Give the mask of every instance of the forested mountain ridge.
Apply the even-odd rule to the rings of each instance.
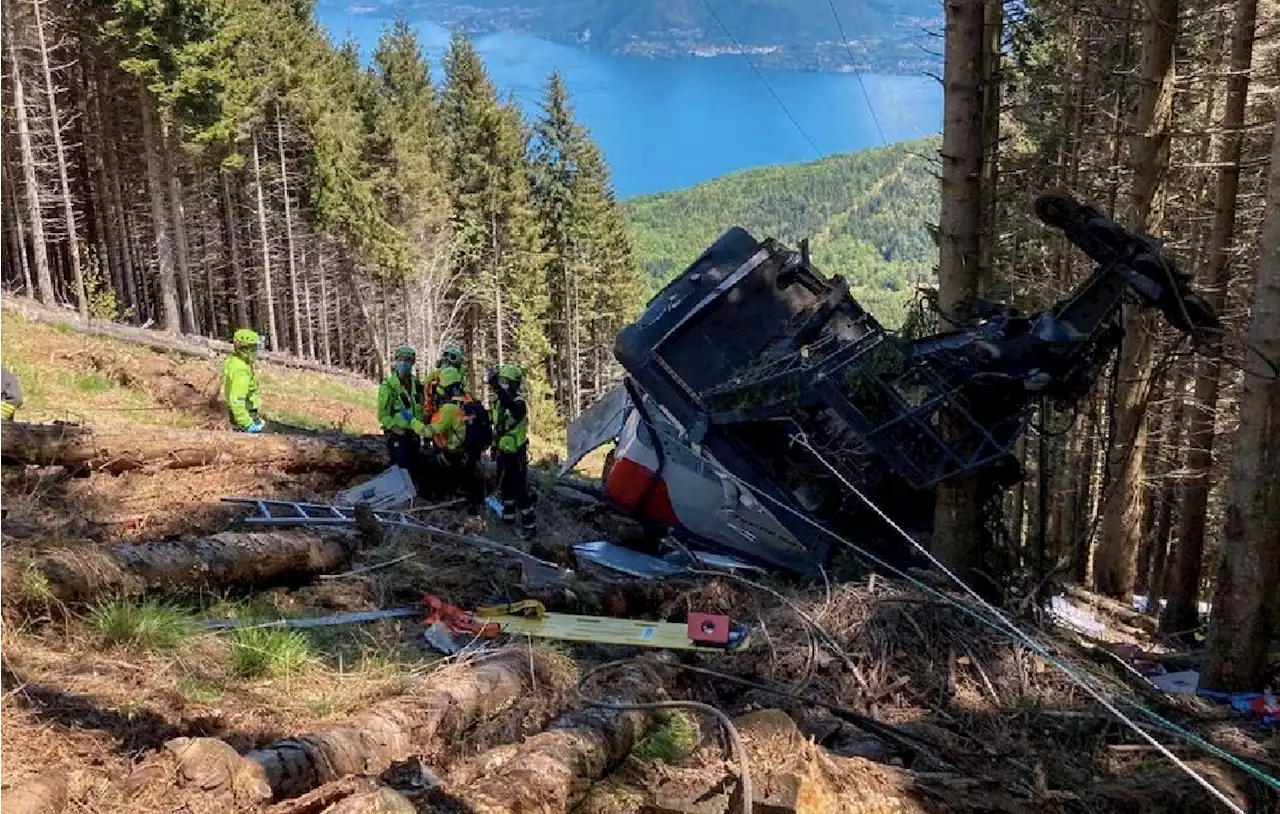
[[[653,285],[660,286],[680,272],[731,225],[743,226],[759,240],[769,236],[795,247],[800,239],[810,238],[813,261],[826,273],[847,278],[856,297],[888,324],[897,324],[917,285],[932,280],[937,249],[929,227],[937,222],[938,192],[933,166],[939,142],[936,136],[864,151],[827,157],[803,164],[754,169],[723,176],[688,189],[628,199],[623,206],[635,235],[637,260]]]
[[[542,113],[528,122],[513,103],[502,101],[469,39],[455,35],[437,82],[411,29],[402,18],[386,29],[366,69],[354,45],[334,46],[316,25],[310,4],[276,0],[196,0],[165,6],[96,2],[70,10],[54,0],[11,0],[4,7],[4,281],[7,288],[51,304],[70,303],[85,315],[224,339],[241,324],[260,329],[272,349],[378,376],[395,344],[414,343],[425,367],[446,340],[465,344],[478,382],[482,366],[516,360],[525,367],[537,425],[551,433],[618,374],[609,349],[617,329],[640,306],[643,291],[606,166],[589,136],[573,117],[567,90],[556,74],[548,79]]]
[[[856,70],[883,73],[909,74],[937,70],[939,58],[927,50],[928,30],[937,31],[941,22],[941,7],[925,0],[802,0],[715,0],[710,6],[701,0],[500,0],[496,2],[445,0],[420,0],[414,4],[414,14],[446,26],[459,25],[473,32],[515,32],[618,54],[652,57],[715,56],[746,52],[758,64],[771,67],[836,71]],[[377,1],[365,8],[382,9]]]

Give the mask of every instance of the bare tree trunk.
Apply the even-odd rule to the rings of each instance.
[[[331,350],[328,316],[329,302],[327,277],[325,265],[325,247],[322,241],[317,252],[317,262],[320,290],[319,314],[322,351],[325,365],[333,364]],[[335,302],[335,310],[339,303]],[[336,314],[340,318],[340,314]]]
[[[239,252],[238,234],[229,176],[226,172],[220,173],[221,193],[230,270],[234,282],[235,300],[235,314],[237,327],[249,326],[249,317],[248,300],[244,275]]]
[[[308,359],[316,360],[315,324],[311,288],[307,271],[307,260],[306,243],[305,238],[300,251],[300,264],[302,268],[302,282],[306,320],[306,328]]]
[[[170,134],[168,124],[161,121],[162,142],[161,146],[162,166],[167,177],[168,195],[174,240],[178,284],[183,321],[187,331],[198,334],[199,328],[196,318],[191,278],[189,248],[186,230],[186,219],[181,178],[181,147],[178,139]]]
[[[1000,83],[1003,13],[1003,0],[984,0],[982,71],[981,75],[982,121],[981,139],[982,143],[981,175],[979,185],[982,200],[980,216],[978,267],[978,291],[987,295],[995,282],[995,248],[998,241],[997,207],[1000,118]]]
[[[1255,353],[1247,355],[1246,370],[1240,401],[1240,417],[1235,449],[1231,460],[1221,558],[1209,628],[1207,657],[1201,681],[1202,687],[1227,691],[1257,691],[1267,664],[1267,648],[1280,588],[1280,496],[1276,473],[1280,471],[1280,380],[1262,359],[1280,359],[1280,111],[1276,112],[1266,203],[1254,295],[1253,314],[1247,339]]]
[[[1198,363],[1195,385],[1195,400],[1190,417],[1186,488],[1167,602],[1160,624],[1165,631],[1183,631],[1195,627],[1199,618],[1197,601],[1200,585],[1217,410],[1221,371],[1219,359],[1205,358]],[[1227,90],[1218,153],[1213,163],[1218,166],[1207,274],[1202,290],[1210,307],[1220,314],[1225,304],[1236,223],[1237,195],[1240,174],[1241,134],[1249,87],[1258,0],[1236,0]]]
[[[255,133],[252,139],[252,157],[257,204],[257,214],[262,253],[263,273],[263,288],[265,292],[268,339],[268,344],[271,350],[278,350],[277,328],[274,307],[274,298],[271,274],[269,241],[257,135]]]
[[[26,248],[27,241],[17,198],[16,185],[12,179],[12,175],[7,175],[8,182],[7,187],[9,194],[9,207],[12,214],[12,221],[14,228],[16,259],[20,269],[24,287],[24,292],[27,297],[34,298],[36,293],[33,283]]]
[[[72,197],[67,168],[67,158],[63,143],[60,118],[52,69],[49,60],[49,49],[46,43],[42,13],[42,0],[32,0],[34,23],[41,60],[50,126],[59,178],[62,208],[70,249],[69,253],[78,312],[83,316],[87,316],[88,308],[84,277],[81,260],[75,209]]]
[[[979,292],[979,239],[981,228],[981,177],[983,150],[983,115],[980,87],[984,48],[984,0],[947,0],[944,81],[944,125],[942,151],[942,191],[939,224],[939,308],[946,314],[961,313]],[[964,475],[945,482],[938,487],[932,547],[935,554],[952,567],[976,567],[981,564],[982,552],[977,479]]]
[[[181,323],[175,277],[175,258],[165,198],[165,187],[161,178],[161,164],[160,151],[165,148],[157,140],[154,119],[155,113],[151,106],[151,96],[139,82],[138,97],[143,127],[144,151],[152,221],[157,247],[160,295],[162,305],[164,330],[173,333],[181,332]]]
[[[277,102],[276,107],[276,127],[278,158],[280,168],[285,224],[286,247],[289,281],[294,355],[302,357],[302,343],[299,307],[299,287],[296,263],[291,204],[280,107]]]
[[[103,115],[101,93],[95,93],[95,102],[98,112],[97,120],[103,127],[100,142],[103,148],[104,180],[112,214],[116,239],[116,247],[123,289],[124,305],[131,311],[130,319],[135,325],[141,323],[143,310],[135,280],[137,266],[136,255],[133,251],[131,233],[121,190],[120,170],[116,147],[116,137],[113,122],[109,117]]]
[[[13,74],[11,78],[14,110],[17,121],[28,221],[30,225],[33,258],[35,266],[39,300],[48,306],[56,303],[39,198],[39,183],[36,171],[36,159],[31,137],[21,69],[16,48],[11,13],[6,14],[10,58]]]
[[[1144,413],[1151,384],[1154,344],[1149,319],[1132,307],[1125,317],[1126,338],[1121,352],[1121,371],[1115,399],[1116,437],[1112,451],[1110,491],[1095,562],[1095,591],[1128,602],[1134,588],[1144,506],[1143,487],[1147,441]],[[1129,217],[1130,226],[1138,232],[1158,231],[1161,213],[1155,202],[1168,165],[1174,79],[1174,49],[1178,27],[1178,0],[1154,0],[1145,6],[1140,91],[1134,122],[1130,162],[1134,175]]]
[[[197,164],[196,173],[197,209],[202,215],[197,225],[197,233],[199,237],[199,261],[205,282],[206,312],[208,323],[207,335],[217,337],[219,333],[216,283],[213,267],[209,260],[207,233],[205,226],[207,211],[204,207],[208,200],[205,194],[206,186],[204,173]]]

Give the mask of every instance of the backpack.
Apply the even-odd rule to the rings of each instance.
[[[481,451],[487,448],[492,444],[494,435],[491,419],[488,412],[480,402],[470,398],[466,398],[461,402],[461,407],[466,419],[467,428],[464,445],[468,450]]]

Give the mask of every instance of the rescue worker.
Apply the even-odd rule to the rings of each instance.
[[[516,364],[506,364],[489,375],[488,382],[497,395],[491,406],[491,421],[495,438],[493,451],[497,466],[498,490],[502,503],[501,519],[506,522],[519,521],[521,538],[532,539],[537,531],[532,497],[528,488],[528,450],[527,443],[528,409],[526,401],[520,390],[523,377],[523,370]]]
[[[408,472],[418,491],[422,490],[422,470],[421,435],[425,432],[424,385],[414,374],[413,368],[416,362],[416,349],[403,344],[393,352],[393,371],[381,383],[378,394],[378,418],[385,435],[390,462]]]
[[[22,406],[24,399],[19,381],[7,367],[0,366],[0,417],[5,421],[12,421],[16,410]]]
[[[465,363],[465,356],[460,346],[455,343],[450,343],[445,346],[437,363],[436,367],[428,377],[426,383],[425,413],[432,416],[443,403],[440,393],[440,375],[445,368],[454,368],[459,374],[463,374]],[[463,381],[465,391],[465,375]]]
[[[441,402],[421,434],[430,440],[434,452],[423,456],[431,472],[423,478],[438,490],[446,492],[461,492],[466,502],[466,509],[469,514],[478,514],[483,501],[483,484],[479,471],[479,457],[490,439],[484,437],[488,422],[483,410],[465,390],[461,372],[455,367],[447,366],[439,369],[438,396]]]
[[[0,418],[6,421],[13,420],[16,410],[22,406],[24,400],[20,383],[17,378],[7,367],[0,366],[0,403]]]
[[[256,352],[262,345],[261,337],[250,328],[240,328],[233,335],[233,352],[224,363],[222,372],[223,388],[232,430],[260,434],[265,428],[265,423],[260,415],[261,405],[259,386],[254,366]]]

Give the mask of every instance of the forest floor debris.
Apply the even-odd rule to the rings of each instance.
[[[710,704],[735,718],[746,739],[759,812],[826,811],[862,804],[867,811],[1211,812],[1218,806],[1042,659],[928,593],[883,577],[807,584],[774,576],[754,578],[693,574],[658,584],[580,566],[572,547],[587,540],[633,540],[638,530],[595,502],[559,498],[552,482],[537,470],[541,527],[535,555],[577,569],[571,583],[531,588],[514,560],[405,529],[383,528],[327,579],[236,593],[137,597],[105,596],[78,607],[38,606],[5,615],[0,732],[5,797],[32,782],[64,782],[70,810],[172,811],[196,803],[192,787],[218,775],[196,773],[185,785],[148,775],[174,739],[215,739],[240,757],[302,733],[324,732],[409,696],[433,677],[440,659],[424,645],[422,617],[306,629],[204,630],[202,619],[232,619],[246,624],[410,606],[428,592],[466,609],[500,598],[536,598],[558,611],[680,621],[691,611],[725,614],[754,628],[752,649],[734,654],[691,653],[671,662],[672,676],[660,682],[666,695]],[[229,528],[237,511],[217,501],[228,493],[327,502],[358,479],[340,474],[287,476],[253,467],[211,466],[154,475],[144,472],[80,477],[37,467],[4,470],[5,556],[72,546],[87,554],[126,542],[142,544],[174,535],[211,536]],[[410,750],[288,801],[249,807],[284,813],[378,804],[388,810],[442,810],[454,790],[478,800],[502,795],[487,778],[514,778],[544,759],[535,745],[566,738],[547,722],[592,717],[545,674],[505,712],[463,727],[447,747]],[[652,714],[603,764],[560,753],[572,776],[554,790],[589,814],[720,814],[735,811],[738,773],[717,721],[702,712]],[[1186,697],[1168,700],[1160,713],[1196,725],[1209,739],[1273,772],[1280,766],[1280,740],[1224,706]],[[73,354],[53,366],[73,373],[42,376],[31,417],[55,418],[40,401],[54,391],[75,394],[78,376],[103,376],[113,384],[84,398],[134,398],[161,366],[206,365],[199,359],[173,360],[146,350],[164,362],[142,364],[138,380],[120,385],[108,366]],[[479,533],[527,550],[506,527],[443,507],[421,512],[424,521],[460,534]],[[630,648],[549,643],[544,650],[581,670],[636,653]],[[1226,793],[1266,805],[1276,800],[1215,761],[1199,764]],[[1093,646],[1102,658],[1088,669],[1122,679],[1117,644],[1159,651],[1143,632]],[[1055,650],[1084,662],[1087,649],[1070,639],[1048,639]],[[93,341],[40,326],[59,343]],[[536,802],[505,799],[494,804],[511,811]],[[529,642],[514,638],[509,645],[528,653]]]

